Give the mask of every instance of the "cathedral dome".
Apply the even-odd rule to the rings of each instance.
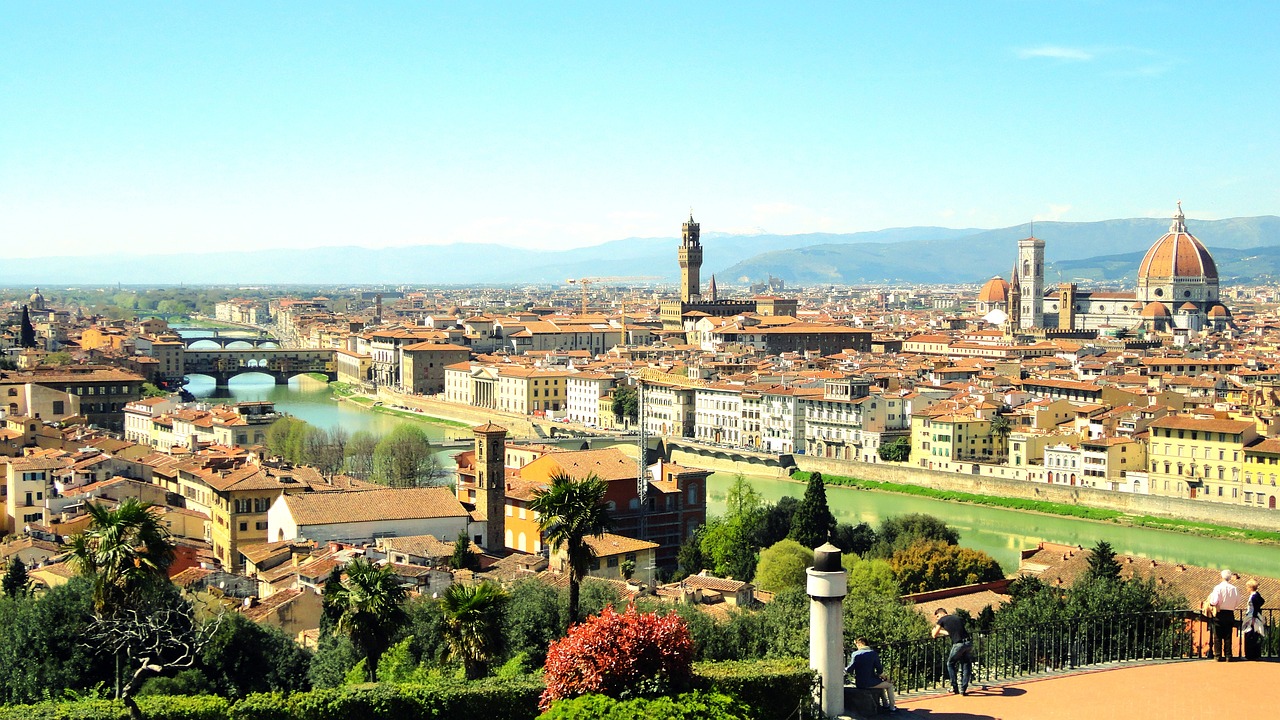
[[[1226,318],[1230,316],[1229,310],[1224,306],[1220,304],[1217,304],[1210,308],[1207,314],[1209,318]]]
[[[1157,302],[1152,302],[1142,309],[1141,316],[1144,318],[1167,318],[1170,314],[1168,309],[1163,303]]]
[[[997,275],[985,283],[980,290],[978,296],[977,301],[981,303],[1002,303],[1007,301],[1009,287],[1009,283]]]
[[[1210,278],[1216,280],[1218,276],[1216,265],[1211,255],[1202,243],[1187,231],[1180,205],[1169,231],[1154,243],[1143,258],[1138,271],[1138,279],[1191,278]]]

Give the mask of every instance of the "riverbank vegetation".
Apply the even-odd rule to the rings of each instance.
[[[388,406],[360,392],[358,388],[348,383],[329,382],[329,389],[338,400],[354,403],[374,412],[452,428],[468,429],[473,426],[467,423],[433,416],[405,408]]]
[[[1120,511],[1054,502],[953,491],[907,484],[878,481],[833,475],[823,475],[825,483],[838,486],[916,496],[948,501],[981,505],[1013,510],[1071,517],[1089,520],[1193,534],[1208,537],[1274,544],[1280,544],[1280,532],[1239,528],[1179,519],[1127,514]],[[808,482],[811,472],[796,471],[791,479],[798,482]]]
[[[295,464],[315,467],[327,480],[341,474],[394,487],[419,487],[443,484],[449,475],[438,460],[426,434],[420,428],[410,424],[399,425],[386,435],[377,435],[364,431],[349,434],[341,425],[326,430],[292,417],[282,417],[268,427],[265,444],[271,452]]]

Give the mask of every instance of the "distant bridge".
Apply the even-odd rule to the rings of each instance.
[[[231,378],[244,373],[259,373],[272,376],[277,384],[286,384],[291,378],[301,374],[318,373],[325,375],[329,380],[336,380],[335,351],[331,349],[315,350],[272,348],[258,348],[250,349],[189,350],[184,353],[184,375],[200,374],[213,378],[217,387],[226,387]]]
[[[198,329],[213,334],[206,336],[197,337],[187,336],[182,337],[184,345],[189,348],[195,343],[206,341],[214,343],[223,348],[232,343],[241,342],[248,344],[255,348],[267,343],[279,346],[280,342],[265,330],[252,326],[245,326],[245,329],[225,329],[217,328],[204,330]],[[255,332],[256,336],[243,336],[246,331]],[[241,335],[233,335],[237,333]]]

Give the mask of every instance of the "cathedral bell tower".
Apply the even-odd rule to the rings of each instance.
[[[1021,292],[1020,325],[1022,329],[1040,328],[1044,326],[1043,308],[1045,291],[1043,262],[1045,242],[1032,236],[1018,241],[1018,249],[1019,265],[1018,270]]]
[[[678,259],[681,270],[681,283],[680,287],[681,301],[686,303],[699,301],[701,297],[700,284],[700,268],[702,263],[703,251],[700,242],[700,226],[690,213],[689,221],[682,225],[682,242],[678,252]]]

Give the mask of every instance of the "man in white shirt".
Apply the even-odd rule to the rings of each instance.
[[[1219,662],[1230,662],[1233,652],[1233,631],[1236,623],[1235,612],[1240,603],[1241,593],[1230,581],[1234,574],[1228,569],[1221,571],[1222,582],[1214,587],[1206,602],[1216,613],[1213,625],[1212,652]]]

